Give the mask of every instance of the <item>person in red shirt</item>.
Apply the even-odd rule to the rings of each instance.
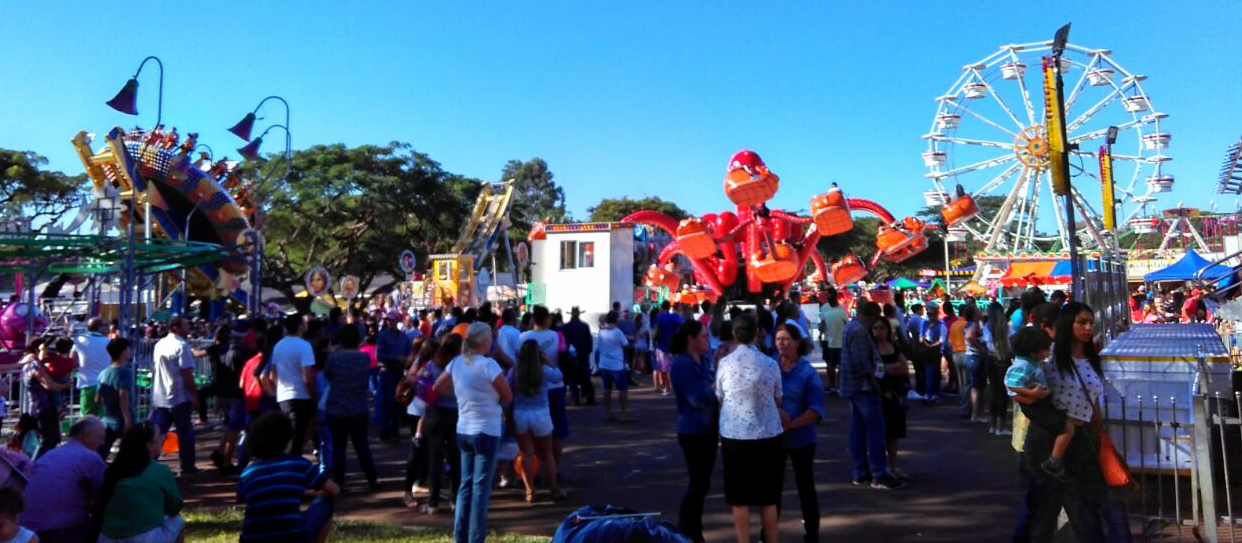
[[[1201,305],[1202,291],[1196,288],[1191,290],[1190,295],[1183,304],[1181,310],[1181,322],[1186,323],[1200,320],[1199,314]]]

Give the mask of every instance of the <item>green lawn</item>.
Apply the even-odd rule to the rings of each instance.
[[[328,541],[347,541],[353,543],[446,543],[452,541],[451,534],[424,528],[418,528],[366,522],[345,521],[336,523]],[[243,513],[238,509],[230,509],[220,513],[204,512],[182,512],[187,523],[186,541],[193,543],[235,543],[238,539]],[[550,538],[526,536],[514,534],[490,535],[488,541],[502,543],[547,543]]]

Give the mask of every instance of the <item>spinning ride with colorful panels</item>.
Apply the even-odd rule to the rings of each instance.
[[[876,239],[877,250],[870,262],[871,268],[880,258],[898,263],[926,249],[925,224],[912,216],[898,221],[883,207],[866,199],[848,198],[834,183],[829,191],[811,199],[811,217],[803,217],[781,210],[771,210],[765,205],[779,189],[779,179],[753,151],[745,150],[735,154],[729,162],[724,183],[725,193],[736,206],[736,210],[711,213],[678,221],[659,211],[643,210],[625,217],[622,222],[637,222],[661,228],[675,238],[663,250],[646,275],[647,285],[675,292],[681,284],[681,276],[671,268],[671,260],[679,254],[690,260],[696,282],[707,289],[707,298],[719,297],[744,268],[748,292],[759,293],[765,284],[774,284],[782,292],[787,292],[793,283],[807,276],[807,262],[812,262],[818,278],[831,278],[839,286],[865,278],[869,266],[856,256],[846,255],[829,270],[815,246],[821,237],[841,234],[853,228],[852,211],[868,211],[883,220]]]
[[[244,304],[247,293],[240,288],[240,277],[249,272],[249,246],[242,236],[250,228],[253,209],[248,194],[250,186],[242,182],[233,170],[236,164],[223,160],[213,162],[204,154],[191,162],[198,136],[192,133],[182,142],[174,129],[164,133],[162,125],[153,130],[134,129],[130,133],[116,127],[105,136],[104,146],[97,151],[91,149],[91,136],[81,131],[72,140],[97,194],[120,194],[136,204],[118,216],[122,229],[132,220],[138,236],[145,238],[147,219],[144,214],[149,203],[152,237],[212,243],[229,248],[229,258],[215,264],[194,266],[186,275],[189,292],[214,299],[227,295]]]
[[[946,223],[985,242],[984,252],[1065,249],[1070,235],[1077,235],[1084,249],[1109,245],[1098,210],[1102,207],[1097,151],[1105,141],[1109,126],[1117,126],[1120,134],[1112,152],[1116,196],[1122,207],[1117,223],[1124,224],[1145,212],[1157,194],[1171,191],[1174,178],[1163,170],[1171,136],[1160,127],[1167,115],[1156,110],[1141,85],[1147,76],[1133,74],[1112,60],[1111,51],[1067,44],[1060,66],[1066,82],[1065,105],[1068,142],[1079,147],[1070,151],[1070,176],[1076,177],[1073,198],[1077,220],[1076,232],[1068,232],[1062,198],[1054,198],[1051,182],[1041,59],[1051,51],[1050,42],[1004,46],[984,59],[965,65],[961,76],[938,101],[923,159],[934,188],[924,194],[928,206],[942,206]],[[979,210],[979,199],[990,196],[1004,197],[999,209]]]

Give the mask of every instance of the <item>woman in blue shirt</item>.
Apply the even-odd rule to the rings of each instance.
[[[689,478],[689,484],[679,510],[678,528],[696,543],[704,541],[702,530],[702,515],[705,499],[708,494],[718,446],[718,402],[714,391],[715,369],[710,350],[708,330],[696,320],[687,320],[677,329],[670,342],[670,351],[675,355],[670,373],[677,406],[677,436],[686,461]]]
[[[804,542],[818,542],[820,518],[818,498],[814,483],[813,465],[817,440],[815,424],[825,416],[822,381],[806,357],[810,349],[810,343],[804,340],[799,329],[788,322],[776,327],[774,340],[782,379],[781,419],[784,428],[783,441],[786,459],[792,464],[796,486],[800,502],[805,533]]]

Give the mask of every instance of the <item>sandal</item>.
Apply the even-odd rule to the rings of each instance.
[[[525,492],[525,499],[526,503],[530,504],[534,503],[535,499],[535,493],[532,489]]]

